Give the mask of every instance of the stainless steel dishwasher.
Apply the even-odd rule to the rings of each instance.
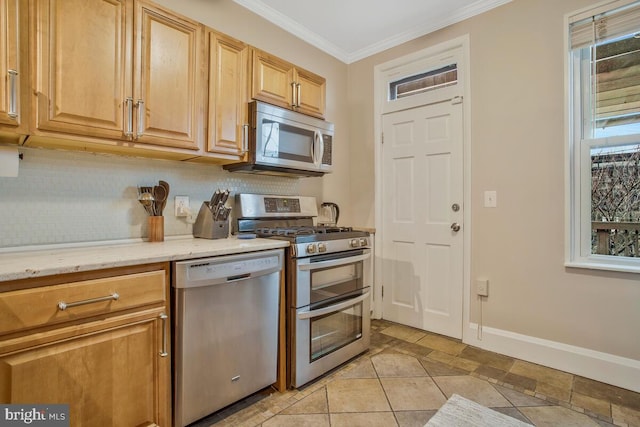
[[[173,262],[174,340],[174,426],[185,426],[276,382],[277,372],[277,357],[280,272],[283,267],[283,249],[177,262]]]

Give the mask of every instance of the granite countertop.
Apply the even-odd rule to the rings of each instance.
[[[0,282],[60,274],[150,263],[182,260],[280,248],[289,246],[289,242],[273,239],[263,239],[259,238],[246,240],[235,237],[213,240],[186,237],[151,243],[147,242],[121,243],[86,245],[79,245],[72,247],[51,247],[46,249],[24,250],[17,248],[15,252],[0,252]]]

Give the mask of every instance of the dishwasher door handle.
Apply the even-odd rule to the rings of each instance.
[[[247,274],[243,274],[236,276],[231,276],[226,278],[226,282],[228,283],[231,282],[235,282],[245,280],[251,277],[251,273],[245,273]]]

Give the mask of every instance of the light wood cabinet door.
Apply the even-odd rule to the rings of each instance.
[[[252,98],[317,117],[324,118],[325,108],[326,79],[313,73],[307,71],[276,57],[254,48],[252,58],[253,65],[252,72]]]
[[[95,138],[93,142],[114,146],[125,155],[128,146],[142,148],[146,144],[197,151],[205,136],[201,126],[203,101],[202,26],[149,2],[139,0],[35,0],[33,33],[35,35],[34,85],[36,89],[35,126],[37,130]],[[120,140],[132,143],[127,146],[117,145]]]
[[[134,134],[137,142],[197,150],[199,141],[203,141],[204,133],[198,123],[202,119],[203,57],[202,47],[203,27],[198,23],[179,16],[146,1],[137,1],[135,13],[135,57],[134,83],[135,125]]]
[[[293,91],[294,82],[293,81],[294,73],[292,64],[257,49],[252,49],[252,60],[253,66],[252,75],[252,98],[290,109],[294,106]]]
[[[207,31],[209,52],[209,81],[207,152],[228,155],[237,160],[241,160],[244,156],[246,151],[248,124],[249,56],[249,47],[245,43],[212,31]]]
[[[35,37],[34,85],[36,97],[34,109],[35,128],[39,129],[101,138],[125,139],[125,100],[131,93],[131,19],[132,11],[126,0],[36,0],[34,11],[36,28],[32,33]]]
[[[21,96],[20,83],[23,78],[20,60],[20,46],[19,5],[18,0],[0,0],[0,44],[1,48],[0,53],[0,129],[17,130],[22,122],[21,113]]]
[[[308,71],[296,67],[294,78],[296,82],[296,110],[302,113],[322,118],[325,113],[325,109],[326,79]]]
[[[164,328],[160,310],[154,310],[133,321],[129,318],[125,324],[117,325],[118,317],[104,321],[104,331],[83,334],[80,326],[78,336],[41,345],[27,345],[27,349],[0,356],[0,403],[65,403],[70,405],[70,425],[88,427],[156,425],[170,426],[170,400],[169,357],[161,357]]]

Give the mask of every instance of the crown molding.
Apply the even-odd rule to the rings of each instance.
[[[450,14],[446,18],[435,21],[429,21],[417,26],[408,29],[396,35],[372,44],[356,51],[349,52],[337,46],[321,36],[269,6],[262,0],[232,0],[237,3],[304,41],[347,64],[354,62],[409,41],[446,27],[505,4],[513,0],[479,0]]]

